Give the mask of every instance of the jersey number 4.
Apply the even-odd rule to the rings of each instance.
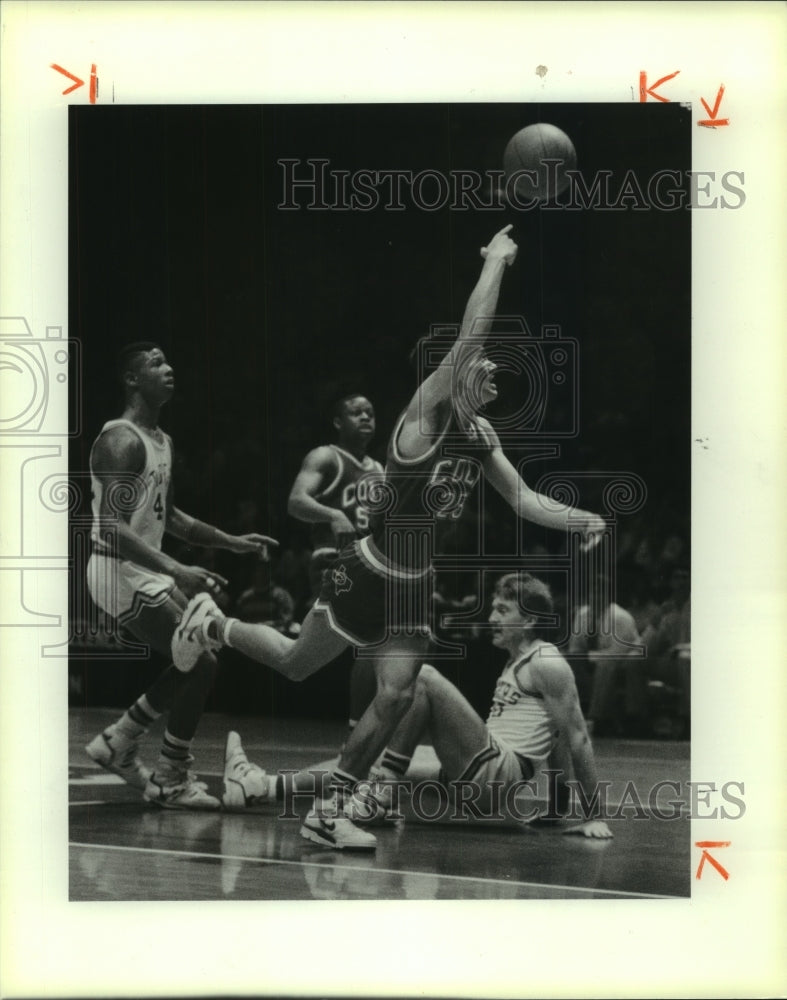
[[[154,504],[152,509],[156,512],[158,521],[163,519],[164,510],[164,506],[162,500],[161,493],[158,493]]]

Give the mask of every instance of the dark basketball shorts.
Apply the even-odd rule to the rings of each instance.
[[[416,636],[428,639],[431,634],[429,625],[433,583],[431,569],[407,570],[392,564],[377,548],[368,536],[341,551],[326,574],[318,599],[312,609],[326,615],[333,630],[355,646],[364,647],[380,644],[393,637],[411,638]]]

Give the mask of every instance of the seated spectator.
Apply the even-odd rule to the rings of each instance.
[[[576,609],[566,653],[570,657],[585,657],[592,673],[588,718],[596,735],[607,733],[638,732],[644,728],[647,714],[646,683],[640,634],[630,613],[612,600],[611,580],[600,573],[592,581],[588,602]],[[623,684],[622,701],[618,685]]]
[[[462,592],[471,588],[462,586],[463,582],[457,573],[436,573],[435,578],[435,586],[433,596],[435,615],[436,631],[439,636],[449,641],[462,642],[468,638],[468,629],[466,624],[452,625],[444,621],[442,617],[473,610],[478,604],[478,596],[472,592]],[[478,638],[479,629],[475,627],[469,631],[473,638]]]
[[[641,636],[660,613],[660,606],[653,596],[653,586],[649,574],[641,567],[637,565],[631,565],[618,569],[618,593],[624,601],[627,610],[632,617],[637,630]]]
[[[687,565],[679,565],[674,568],[670,577],[670,595],[662,604],[653,620],[643,633],[643,641],[646,645],[648,658],[665,680],[674,683],[678,691],[678,714],[688,720],[690,712],[690,673],[691,657],[690,653],[691,633],[690,571]]]
[[[266,624],[289,636],[297,635],[301,628],[295,620],[293,599],[287,590],[273,582],[271,564],[261,562],[255,566],[253,584],[240,595],[236,604],[236,613],[238,618],[246,622]]]
[[[661,605],[650,624],[644,631],[643,638],[648,648],[648,656],[661,656],[669,652],[674,646],[690,644],[690,573],[688,567],[681,565],[674,568],[670,577],[670,595]]]

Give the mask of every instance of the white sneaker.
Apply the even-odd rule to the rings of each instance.
[[[346,817],[341,815],[327,815],[325,811],[312,808],[306,817],[300,831],[302,837],[324,847],[336,850],[374,850],[376,846],[376,838],[372,834],[362,830]]]
[[[85,748],[87,755],[104,769],[119,776],[128,784],[144,792],[152,772],[141,763],[137,755],[139,748],[138,740],[128,738],[119,733],[114,723],[92,740]]]
[[[219,799],[207,794],[207,784],[197,780],[196,775],[190,772],[185,772],[177,776],[180,780],[171,781],[167,784],[165,778],[159,778],[154,772],[147,783],[144,794],[146,800],[166,808],[175,809],[218,810],[221,804]]]
[[[394,823],[405,818],[397,809],[396,781],[387,778],[383,775],[372,773],[367,781],[358,782],[351,796],[344,802],[344,815],[356,824],[363,826],[382,825],[386,823]]]
[[[221,622],[225,617],[208,593],[201,593],[192,598],[183,613],[180,623],[174,631],[171,642],[171,651],[174,664],[180,671],[189,672],[204,651],[214,651],[221,648],[222,643],[209,637],[207,630],[211,621]]]
[[[270,780],[266,772],[256,764],[250,762],[242,746],[238,732],[230,731],[227,737],[225,749],[224,784],[223,805],[229,810],[241,810],[262,804],[270,800]]]

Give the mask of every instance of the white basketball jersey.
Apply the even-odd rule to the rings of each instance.
[[[531,759],[546,758],[555,744],[557,733],[544,706],[543,696],[539,693],[522,687],[517,678],[517,672],[543,647],[539,647],[510,661],[498,678],[487,723],[489,732],[520,754]]]
[[[160,549],[166,525],[166,504],[171,477],[172,457],[169,438],[162,434],[160,442],[147,434],[130,421],[122,418],[108,421],[102,429],[101,434],[117,426],[122,426],[132,429],[138,436],[145,447],[145,464],[137,479],[129,479],[127,487],[122,481],[116,485],[117,495],[108,499],[114,509],[125,515],[129,515],[129,524],[134,533],[155,548]],[[105,484],[103,478],[94,474],[91,448],[90,468],[92,490],[93,540],[100,548],[99,527],[99,514]]]

